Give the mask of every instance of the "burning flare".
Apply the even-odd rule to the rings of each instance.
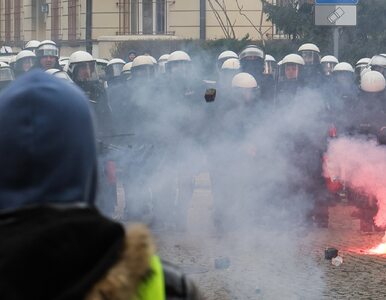
[[[379,255],[386,254],[386,233],[382,240],[382,243],[381,243],[377,246],[370,249],[366,251],[367,254],[374,255]]]

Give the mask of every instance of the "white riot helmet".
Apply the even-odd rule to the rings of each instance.
[[[29,50],[33,52],[35,52],[35,50],[39,47],[40,43],[40,41],[36,40],[31,40],[27,42],[24,48],[24,50]]]
[[[386,83],[384,76],[380,73],[376,71],[369,71],[364,74],[363,75],[361,79],[361,83],[360,87],[362,91],[370,93],[377,93],[385,91]]]
[[[128,62],[130,63],[127,63],[123,66],[121,74],[125,74],[129,73],[130,74],[133,62]]]
[[[59,61],[59,50],[57,46],[56,47],[56,43],[50,40],[45,40],[40,43],[38,48],[35,51],[35,52],[37,59],[37,66],[45,70],[52,68],[60,68]]]
[[[4,88],[6,85],[15,79],[14,74],[11,68],[8,64],[4,62],[0,62],[0,89]]]
[[[372,57],[369,63],[369,65],[372,71],[377,71],[384,75],[385,77],[386,73],[386,57],[385,57],[381,55],[376,55]]]
[[[355,67],[355,71],[357,78],[360,78],[362,71],[367,68],[369,63],[370,63],[371,59],[369,58],[362,58],[356,63]]]
[[[285,56],[282,61],[280,66],[281,72],[280,72],[278,80],[281,81],[289,81],[298,80],[302,78],[302,74],[303,68],[305,64],[304,60],[300,55],[296,54],[290,54],[286,56]]]
[[[190,57],[186,52],[182,51],[175,51],[170,54],[170,55],[166,64],[166,72],[173,76],[181,78],[183,78],[187,77],[190,69],[191,58]]]
[[[152,56],[150,55],[146,55],[149,56],[152,61],[154,65],[157,65],[158,63],[156,59]]]
[[[174,62],[178,62],[182,61],[186,62],[190,62],[191,60],[190,56],[184,51],[182,51],[178,50],[171,53],[168,59],[168,63]]]
[[[331,75],[333,71],[335,66],[339,63],[338,59],[334,56],[330,55],[329,55],[322,57],[321,62],[321,63],[323,70],[324,75],[329,76]]]
[[[129,79],[131,76],[131,70],[133,62],[129,62],[124,65],[122,69],[121,76],[125,78],[125,79]]]
[[[69,76],[66,72],[58,69],[49,69],[45,71],[45,72],[54,76],[60,79],[62,79],[70,82],[73,83],[73,82]]]
[[[97,58],[96,61],[97,73],[100,80],[105,81],[106,79],[106,69],[108,62],[107,60],[99,58]]]
[[[318,47],[314,44],[310,43],[306,43],[306,44],[301,45],[298,50],[299,54],[303,57],[305,64],[306,65],[315,65],[320,64],[321,57],[320,56],[320,51]]]
[[[230,86],[233,78],[237,73],[238,75],[241,66],[239,60],[236,58],[230,58],[225,61],[221,67],[221,69],[219,75],[219,83],[221,83],[227,90]]]
[[[245,60],[243,59],[250,60],[255,60],[257,59],[264,60],[265,54],[264,56],[264,51],[258,47],[254,45],[250,45],[248,46],[242,50],[239,56],[240,61]]]
[[[349,63],[345,62],[339,62],[334,68],[333,73],[333,77],[337,84],[342,87],[349,86],[350,86],[354,83],[355,79],[355,71],[354,69]]]
[[[155,69],[153,61],[150,56],[146,55],[140,55],[135,58],[132,63],[131,69],[131,73],[133,78],[146,78],[148,79],[153,77]]]
[[[222,70],[239,70],[240,68],[240,62],[238,58],[230,58],[225,61],[224,62],[221,67]]]
[[[245,104],[249,104],[253,103],[257,96],[256,91],[258,87],[257,81],[256,80],[253,76],[248,73],[240,73],[236,75],[235,75],[232,80],[232,88],[235,93],[236,91],[235,99],[239,101],[240,99]]]
[[[354,69],[349,63],[345,62],[340,62],[342,63],[338,63],[334,68],[333,70],[335,74],[335,72],[346,72],[353,73],[355,72]]]
[[[170,57],[170,54],[165,54],[161,56],[158,61],[159,70],[161,73],[165,73],[166,72],[166,68],[165,67],[169,57]]]
[[[22,50],[16,55],[14,68],[16,75],[20,75],[28,71],[34,66],[36,59],[36,54],[29,50]]]
[[[257,80],[261,81],[263,77],[264,67],[264,51],[258,47],[253,45],[249,45],[243,50],[241,52],[239,56],[242,71],[250,74],[254,76]]]
[[[92,56],[92,55],[87,52],[83,51],[77,51],[73,53],[69,56],[68,67],[68,72],[71,78],[75,82],[96,81],[98,80],[98,76],[96,68],[96,60]]]
[[[277,65],[276,61],[274,57],[268,54],[265,55],[265,59],[264,74],[267,75],[272,75],[274,78],[277,69]]]
[[[35,52],[36,56],[40,58],[40,57],[49,56],[57,57],[59,60],[59,50],[55,42],[54,42],[50,40],[45,40],[41,42],[40,43],[38,47]]]
[[[60,57],[59,60],[59,65],[62,67],[63,71],[67,72],[68,66],[69,57]]]
[[[119,58],[113,58],[115,59],[111,59],[107,64],[105,72],[106,72],[107,79],[110,80],[114,78],[114,77],[118,77],[121,75],[122,69],[126,62]]]
[[[227,50],[228,51],[224,51],[218,56],[217,63],[218,69],[220,69],[225,61],[231,58],[235,58],[238,59],[238,55],[235,52]]]
[[[170,54],[164,54],[160,56],[158,60],[158,64],[162,63],[163,62],[167,62],[170,56]]]
[[[0,49],[0,53],[3,54],[12,54],[13,52],[12,47],[8,46],[2,46]]]
[[[257,83],[254,77],[248,73],[240,73],[236,75],[235,75],[233,79],[232,80],[232,87],[236,88],[247,89],[253,89],[257,88]]]

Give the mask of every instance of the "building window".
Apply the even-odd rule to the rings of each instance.
[[[77,38],[77,0],[69,0],[68,3],[68,40],[71,41],[75,41]]]
[[[138,21],[139,9],[138,0],[131,0],[131,9],[130,14],[131,18],[130,27],[131,34],[137,34],[139,33],[138,26]]]
[[[157,0],[156,5],[156,23],[157,21],[156,32],[158,34],[165,34],[166,32],[166,1],[164,0]]]
[[[60,14],[60,5],[59,0],[52,0],[51,5],[51,38],[54,42],[55,41],[59,40],[59,26],[60,22],[59,18]]]
[[[142,0],[143,18],[143,34],[152,34],[153,32],[153,1],[151,0]]]
[[[14,38],[15,42],[20,42],[21,38],[21,0],[14,0]]]
[[[162,34],[166,34],[167,13],[166,15],[167,0],[121,0],[118,2],[119,8],[119,34],[155,34],[153,33]]]
[[[11,0],[5,0],[5,8],[4,6],[5,12],[5,41],[8,42],[11,40]]]
[[[119,3],[119,34],[122,35],[128,34],[130,30],[130,0],[120,0]]]

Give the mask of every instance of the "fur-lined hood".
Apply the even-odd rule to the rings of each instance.
[[[149,273],[150,258],[154,254],[155,250],[154,244],[149,231],[145,226],[139,224],[130,226],[127,231],[124,247],[122,254],[119,260],[108,272],[92,289],[85,299],[88,300],[129,300],[135,297],[139,284]]]
[[[24,209],[5,214],[0,214],[0,288],[2,300],[22,300],[26,299],[37,300],[66,300],[83,299],[92,300],[107,299],[111,300],[120,299],[130,300],[135,293],[140,281],[144,279],[150,270],[150,262],[155,250],[153,241],[147,228],[141,225],[133,225],[126,232],[122,225],[103,217],[97,210],[90,208],[64,208],[39,206]]]

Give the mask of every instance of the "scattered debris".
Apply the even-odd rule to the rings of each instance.
[[[325,259],[330,260],[337,257],[338,255],[338,249],[334,248],[326,248],[325,251]]]
[[[334,266],[338,267],[339,266],[343,263],[343,258],[341,256],[337,256],[334,258],[332,258],[331,262]]]

